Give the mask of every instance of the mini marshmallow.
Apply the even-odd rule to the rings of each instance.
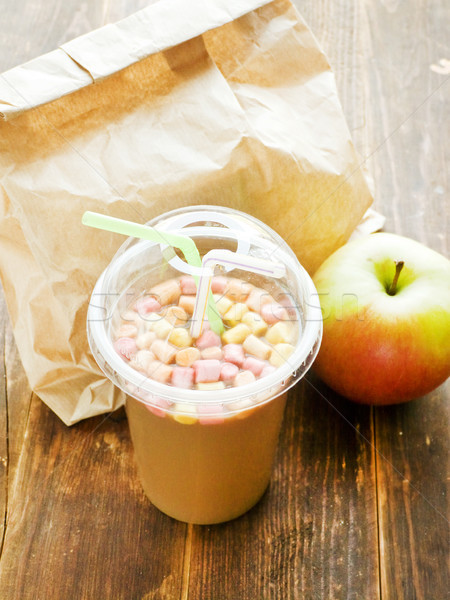
[[[135,340],[131,338],[126,337],[122,337],[115,341],[113,346],[116,351],[123,359],[127,360],[131,360],[137,352],[137,348]]]
[[[153,404],[151,405],[145,405],[148,410],[157,416],[163,418],[165,417],[167,413],[166,410],[172,405],[168,401],[162,398],[154,396],[148,400]]]
[[[215,294],[213,295],[216,305],[217,309],[219,312],[222,317],[231,307],[232,307],[233,303],[230,299],[225,296],[223,296],[219,294]]]
[[[251,311],[247,311],[242,317],[242,323],[248,326],[253,334],[257,336],[263,336],[267,330],[268,326],[259,313]]]
[[[187,367],[192,366],[194,362],[200,359],[200,352],[197,348],[189,347],[178,351],[176,355],[176,364],[180,366]]]
[[[163,318],[161,315],[155,312],[151,312],[140,316],[141,323],[143,323],[145,330],[148,331],[153,330],[155,324],[161,321]]]
[[[252,357],[247,357],[244,361],[242,368],[250,371],[257,377],[260,375],[266,365],[265,361]]]
[[[206,360],[201,359],[196,361],[193,365],[195,372],[195,383],[217,382],[220,376],[221,364],[219,360],[214,359]]]
[[[134,309],[138,314],[143,315],[147,314],[151,312],[159,312],[161,309],[161,303],[155,298],[151,296],[145,296],[138,299],[134,305]]]
[[[199,383],[196,385],[196,389],[206,391],[211,391],[215,390],[224,389],[225,388],[225,384],[221,381],[217,381],[215,382],[203,383]]]
[[[245,356],[243,348],[240,344],[228,344],[223,347],[223,357],[224,361],[235,364],[239,367],[241,367],[245,359]]]
[[[185,326],[189,318],[188,314],[186,312],[182,307],[178,306],[171,306],[167,308],[164,317],[165,319],[174,326]]]
[[[216,277],[212,277],[211,284],[211,290],[213,294],[222,294],[224,293],[227,286],[228,280],[226,277],[220,276],[214,276]]]
[[[267,360],[271,354],[272,348],[259,338],[252,334],[245,339],[243,344],[243,348],[247,353],[257,357],[264,360]]]
[[[179,403],[174,405],[174,409],[180,413],[173,415],[174,420],[183,425],[188,425],[193,424],[197,422],[197,413],[195,405],[183,404]]]
[[[121,337],[134,338],[136,337],[138,333],[138,329],[135,325],[131,324],[122,324],[117,331],[116,337],[120,338]]]
[[[130,366],[143,373],[147,373],[149,366],[155,359],[155,355],[149,350],[140,350],[134,357],[130,362]]]
[[[273,345],[280,343],[289,343],[293,341],[294,333],[294,329],[291,323],[284,322],[278,322],[271,326],[268,330],[265,337],[268,342]]]
[[[243,303],[234,303],[230,308],[224,315],[223,318],[227,325],[234,326],[241,322],[243,316],[249,309],[247,305]]]
[[[174,304],[178,302],[181,294],[181,290],[178,279],[170,279],[155,286],[150,290],[150,294],[156,298],[159,302],[161,306],[170,304]]]
[[[250,309],[254,311],[260,313],[262,306],[268,303],[274,302],[273,297],[269,293],[264,290],[260,288],[255,288],[251,290],[251,291],[245,302]]]
[[[159,360],[164,363],[168,364],[174,362],[177,350],[166,341],[160,339],[156,339],[152,344],[150,349]]]
[[[234,278],[230,278],[227,282],[226,291],[225,289],[226,296],[235,302],[243,302],[248,296],[253,287],[252,285],[239,279]]]
[[[197,287],[194,278],[191,276],[187,275],[180,278],[180,282],[181,294],[186,295],[195,295],[197,291]]]
[[[240,322],[239,324],[226,331],[222,335],[222,339],[225,344],[229,344],[231,343],[238,344],[243,342],[251,333],[251,331],[248,326]]]
[[[166,364],[157,360],[150,363],[148,367],[147,374],[153,379],[161,383],[170,383],[173,367]]]
[[[261,308],[260,312],[262,317],[268,324],[272,324],[276,323],[280,321],[284,321],[288,319],[287,310],[277,303],[265,303]]]
[[[223,356],[222,349],[218,346],[211,346],[206,348],[201,351],[201,358],[204,359],[214,359],[221,360]]]
[[[182,388],[189,389],[193,386],[195,373],[194,369],[190,367],[183,367],[177,366],[173,368],[171,377],[171,381],[172,385]]]
[[[169,342],[180,348],[185,348],[191,345],[192,339],[190,335],[188,330],[182,327],[175,327],[171,332],[168,338]]]
[[[220,375],[220,379],[225,382],[232,382],[238,373],[240,368],[235,364],[228,362],[224,362],[226,363],[222,363]]]
[[[122,316],[121,314],[122,321],[129,324],[135,324],[138,328],[141,322],[140,316],[133,310],[126,310]]]
[[[271,374],[272,373],[276,371],[276,367],[272,366],[274,365],[267,364],[266,365],[263,369],[260,375],[261,378]]]
[[[221,340],[219,335],[215,333],[211,330],[204,330],[201,335],[197,339],[195,343],[196,347],[202,350],[208,347],[217,346],[221,346]]]
[[[161,339],[165,339],[169,336],[173,329],[173,327],[165,318],[160,318],[158,321],[154,321],[151,326],[152,332],[153,330],[157,337]]]
[[[194,310],[195,304],[195,296],[183,295],[179,299],[178,303],[178,307],[183,308],[189,315],[192,315]]]
[[[233,382],[233,385],[237,387],[251,383],[255,381],[257,379],[256,378],[252,371],[246,370],[238,373],[235,378]]]
[[[156,334],[152,331],[147,332],[140,335],[136,338],[136,344],[138,349],[141,350],[150,348],[151,345],[156,338]]]
[[[209,425],[222,424],[224,421],[224,410],[222,405],[218,404],[211,404],[199,404],[197,408],[199,415],[199,420],[200,424],[205,425]],[[215,385],[217,384],[197,384],[200,386],[206,386]]]
[[[271,365],[278,367],[285,363],[291,354],[294,352],[295,348],[290,344],[284,343],[280,343],[275,345],[273,349],[269,360]]]

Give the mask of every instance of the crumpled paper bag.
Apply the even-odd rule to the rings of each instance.
[[[74,40],[47,54],[0,76],[0,266],[0,272],[17,344],[31,387],[66,424],[119,407],[125,398],[101,373],[89,351],[85,327],[87,305],[94,283],[125,238],[81,226],[81,216],[86,209],[145,223],[158,214],[183,205],[218,204],[238,208],[266,222],[286,239],[310,273],[332,252],[347,240],[372,202],[339,103],[334,78],[327,61],[311,32],[288,0],[262,1],[252,0],[164,0],[120,21]]]

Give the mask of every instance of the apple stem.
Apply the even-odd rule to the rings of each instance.
[[[396,268],[393,280],[388,290],[387,291],[388,294],[392,296],[396,294],[396,290],[399,277],[401,272],[404,265],[404,261],[395,261],[395,264]]]

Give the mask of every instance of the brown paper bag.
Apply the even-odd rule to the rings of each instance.
[[[145,223],[159,213],[184,205],[217,204],[238,208],[266,222],[287,240],[309,272],[347,240],[372,201],[341,111],[331,70],[315,39],[289,1],[223,0],[205,1],[164,0],[119,22],[85,35],[40,58],[5,73],[0,79],[0,208],[0,272],[20,354],[32,388],[67,424],[119,407],[125,398],[100,372],[89,351],[85,332],[86,308],[94,283],[124,238],[81,226],[81,216],[86,209]]]

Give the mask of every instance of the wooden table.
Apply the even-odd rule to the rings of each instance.
[[[378,409],[356,406],[335,395],[311,374],[291,391],[271,487],[258,506],[240,519],[220,526],[191,526],[171,520],[154,509],[143,495],[134,468],[127,424],[123,411],[66,427],[30,392],[13,339],[6,309],[2,302],[0,338],[4,379],[0,391],[0,504],[3,515],[0,527],[0,597],[4,600],[106,600],[132,599],[253,600],[280,599],[442,600],[447,597],[448,516],[445,492],[448,424],[445,386],[409,404]],[[446,218],[448,214],[448,80],[450,51],[448,46],[449,8],[446,0],[398,2],[394,0],[298,0],[299,8],[326,51],[335,70],[342,102],[354,140],[375,183],[376,208],[387,216],[386,230],[412,237],[445,254],[446,248]],[[0,71],[56,48],[60,43],[146,6],[146,1],[70,0],[0,0]]]

